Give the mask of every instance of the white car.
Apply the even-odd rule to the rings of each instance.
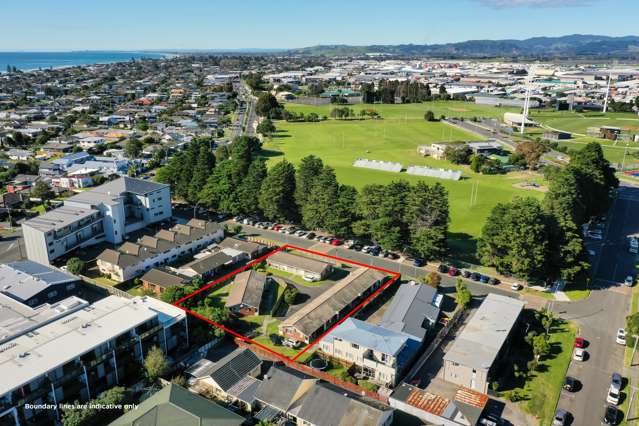
[[[311,282],[316,282],[320,280],[315,276],[304,275],[303,278],[304,281]]]
[[[625,279],[624,281],[624,285],[631,287],[632,287],[634,283],[634,279],[632,275],[628,275]]]
[[[618,405],[620,400],[620,391],[611,386],[608,391],[608,393],[606,399],[607,402],[614,405]]]
[[[518,291],[522,289],[524,287],[519,283],[513,283],[511,286],[511,290],[516,291]]]
[[[583,348],[575,348],[573,356],[573,358],[576,362],[577,361],[583,362],[585,360],[586,352]]]
[[[616,343],[622,345],[626,346],[626,332],[624,328],[619,328],[616,335]]]

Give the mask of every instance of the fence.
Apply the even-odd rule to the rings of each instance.
[[[110,295],[114,295],[127,298],[133,298],[134,296],[124,291],[113,286],[108,285],[104,284],[98,282],[93,279],[83,275],[81,275],[82,280],[87,284],[91,285],[95,287],[102,291],[107,291]]]
[[[350,392],[365,397],[371,398],[388,405],[389,401],[388,395],[382,395],[376,392],[370,391],[356,384],[344,381],[328,373],[314,369],[310,367],[295,361],[284,361],[280,358],[256,345],[252,345],[240,339],[236,339],[236,343],[241,347],[247,347],[261,357],[278,362],[283,362],[289,367],[316,378],[323,380]]]

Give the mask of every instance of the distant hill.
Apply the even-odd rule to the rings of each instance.
[[[631,36],[617,37],[590,35],[568,35],[559,37],[538,37],[521,40],[473,40],[455,43],[423,45],[410,44],[357,46],[343,45],[322,45],[289,50],[286,52],[293,55],[328,56],[355,56],[369,54],[387,54],[399,56],[420,56],[444,58],[493,58],[497,57],[512,58],[553,58],[560,59],[583,58],[606,58],[639,59],[639,36]]]

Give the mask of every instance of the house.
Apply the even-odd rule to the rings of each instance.
[[[371,401],[364,401],[354,394],[346,392],[342,389],[325,383],[321,383],[316,379],[284,366],[274,365],[269,370],[258,387],[256,398],[261,409],[253,417],[259,421],[274,422],[288,420],[298,425],[311,426],[386,426],[391,424],[393,420],[393,410],[388,406]]]
[[[27,150],[15,149],[11,149],[7,151],[7,156],[12,160],[27,161],[34,158],[34,156],[33,152]]]
[[[477,426],[489,401],[488,395],[462,387],[457,390],[452,400],[408,384],[403,383],[397,387],[389,398],[389,402],[392,407],[419,418],[426,424],[430,424],[446,426]]]
[[[553,141],[566,140],[571,139],[572,136],[571,133],[560,131],[546,131],[545,133],[544,131],[543,139]]]
[[[260,315],[260,307],[266,284],[270,279],[263,274],[251,269],[250,269],[235,275],[233,284],[226,302],[225,307],[229,309],[233,313],[244,316],[251,315]]]
[[[421,343],[424,339],[426,334],[435,324],[439,317],[440,310],[439,306],[441,298],[438,294],[436,288],[411,281],[411,282],[400,285],[389,307],[385,312],[379,325],[389,330],[405,333],[413,337]]]
[[[0,264],[0,292],[26,305],[33,307],[48,303],[54,303],[72,295],[77,294],[80,286],[80,281],[78,277],[49,266],[27,260],[4,264]]]
[[[39,163],[38,175],[42,178],[44,178],[48,180],[53,178],[58,177],[62,174],[62,169],[59,165],[52,162],[47,161],[43,161]]]
[[[235,238],[226,238],[217,245],[223,249],[228,248],[240,251],[246,253],[249,259],[255,259],[266,252],[268,248],[264,245],[257,243],[249,241],[239,239]]]
[[[170,426],[179,425],[218,426],[240,426],[246,421],[243,417],[225,408],[206,398],[191,392],[177,384],[169,384],[142,402],[134,409],[127,412],[108,425],[111,426]]]
[[[488,391],[493,366],[496,365],[496,361],[508,351],[508,340],[514,329],[525,303],[516,299],[491,293],[487,295],[485,299],[462,331],[454,341],[451,347],[444,356],[444,380],[484,393]]]
[[[7,186],[7,192],[11,193],[22,192],[24,191],[29,192],[36,183],[41,177],[37,175],[20,174],[15,176],[13,180]]]
[[[89,136],[78,139],[78,143],[81,148],[85,149],[89,149],[98,147],[105,144],[106,143],[106,139],[102,137],[94,136]]]
[[[467,145],[475,155],[481,155],[488,156],[494,154],[499,154],[502,150],[502,145],[492,139],[487,141],[469,142]]]
[[[188,330],[185,311],[151,297],[138,297],[131,299],[115,296],[109,296],[79,310],[70,309],[69,313],[17,337],[4,344],[0,353],[0,397],[3,409],[0,413],[0,424],[53,424],[53,418],[61,416],[57,403],[86,402],[102,392],[124,382],[126,378],[137,377],[141,374],[139,366],[153,346],[159,347],[165,354],[170,366],[188,347]],[[32,407],[42,403],[47,395],[51,395],[53,407]]]
[[[155,267],[176,262],[179,259],[193,254],[214,242],[219,241],[223,236],[223,229],[216,223],[192,218],[187,224],[178,224],[169,229],[162,229],[151,235],[144,235],[135,242],[126,242],[115,249],[105,249],[97,258],[97,265],[100,272],[116,280],[125,281],[138,276]]]
[[[187,277],[185,277],[161,268],[153,268],[144,274],[140,279],[144,290],[151,291],[157,295],[159,295],[167,289],[171,287],[181,287],[191,280]]]
[[[331,286],[283,321],[278,326],[279,333],[287,338],[295,341],[309,343],[318,337],[349,312],[362,300],[379,288],[383,283],[386,276],[379,271],[367,268],[358,268],[346,277]]]
[[[65,199],[64,205],[27,221],[22,226],[27,256],[31,260],[46,264],[76,249],[93,245],[104,241],[114,244],[120,244],[129,233],[143,228],[150,224],[161,222],[172,216],[169,185],[162,184],[128,177],[122,177]]]
[[[423,156],[431,156],[436,159],[443,159],[445,156],[445,152],[446,148],[451,145],[448,143],[435,143],[430,145],[422,145],[418,146],[418,152]]]
[[[249,349],[238,348],[216,362],[204,358],[198,361],[185,372],[190,378],[189,382],[200,392],[209,393],[230,404],[234,404],[249,412],[256,406],[256,393],[261,381],[257,379],[261,372],[262,361]]]
[[[233,256],[228,254],[224,251],[219,251],[209,255],[196,259],[178,268],[177,271],[186,276],[191,277],[196,277],[205,280],[213,276],[223,269],[232,265],[241,260],[244,255],[242,253],[238,256]]]
[[[322,280],[332,273],[333,269],[331,264],[326,262],[314,259],[308,257],[295,255],[284,251],[280,251],[273,254],[265,259],[268,265],[276,269],[296,275],[315,280]]]
[[[51,161],[52,164],[58,165],[61,169],[65,171],[75,165],[85,163],[85,162],[93,159],[93,156],[85,151],[73,153],[57,159]]]
[[[405,333],[389,330],[382,327],[353,318],[348,318],[320,341],[320,350],[332,358],[338,359],[347,364],[356,364],[360,369],[361,373],[376,382],[388,387],[396,385],[405,369],[418,351],[422,342]]]

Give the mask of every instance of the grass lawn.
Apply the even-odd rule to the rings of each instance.
[[[99,277],[91,278],[95,281],[100,284],[110,286],[115,286],[120,283],[119,282],[115,280],[106,277],[98,276]]]
[[[533,373],[521,390],[525,400],[519,403],[525,411],[540,418],[540,426],[549,426],[552,421],[563,383],[564,377],[570,362],[574,340],[576,333],[576,328],[574,324],[567,322],[558,324],[551,332],[549,340],[554,356],[541,362],[543,366],[541,371]]]
[[[639,286],[636,285],[632,287],[632,292],[630,308],[628,314],[631,315],[637,312],[639,307]],[[626,346],[624,356],[624,364],[626,367],[630,367],[631,360],[633,349],[633,347]],[[636,354],[635,357],[636,360]]]
[[[519,189],[513,185],[520,183],[539,180],[539,175],[527,173],[513,173],[505,175],[484,175],[473,173],[467,166],[456,166],[446,161],[421,156],[417,150],[418,145],[428,144],[439,141],[461,140],[478,140],[478,137],[443,123],[428,123],[414,111],[415,105],[384,105],[385,108],[404,108],[414,113],[406,118],[386,118],[382,120],[347,121],[333,120],[317,123],[290,123],[281,121],[276,123],[279,132],[270,140],[266,140],[263,147],[271,165],[285,156],[288,161],[298,163],[304,157],[311,154],[321,157],[324,163],[334,168],[340,182],[360,188],[371,183],[386,184],[401,179],[414,183],[421,180],[431,183],[439,182],[447,188],[451,207],[450,244],[455,253],[459,253],[471,260],[475,251],[476,241],[487,216],[497,202],[508,202],[516,196],[529,196],[541,199],[544,193]],[[399,162],[406,166],[415,165],[462,170],[464,177],[460,182],[352,167],[353,161],[358,158]],[[471,193],[476,186],[476,200],[471,204]]]
[[[618,127],[631,132],[639,132],[639,118],[636,114],[630,113],[620,113],[610,112],[605,114],[601,112],[590,112],[582,113],[566,111],[561,111],[543,110],[539,111],[533,110],[530,116],[532,120],[553,128],[581,135],[586,135],[588,127],[594,127],[609,126]]]
[[[30,208],[29,211],[34,212],[41,214],[41,215],[46,213],[46,210],[43,204],[39,204]]]
[[[309,282],[304,280],[301,276],[284,271],[268,266],[266,269],[267,272],[273,274],[271,275],[282,277],[294,282],[302,286],[311,287],[320,287],[329,283],[325,280],[322,280],[314,282]]]
[[[443,115],[450,117],[462,117],[466,118],[479,117],[502,118],[505,112],[520,112],[520,108],[512,108],[496,107],[484,105],[478,105],[470,102],[458,101],[435,101],[431,102],[408,104],[368,104],[346,105],[353,109],[356,113],[363,109],[376,109],[383,119],[417,119],[424,120],[424,115],[426,111],[431,110],[437,118]],[[288,103],[284,105],[288,111],[308,113],[314,112],[321,116],[325,115],[330,118],[330,111],[339,105],[328,104],[324,105],[315,105]]]

